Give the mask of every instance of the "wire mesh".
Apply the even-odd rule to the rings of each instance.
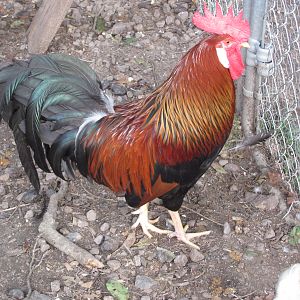
[[[262,132],[267,131],[273,131],[274,135],[268,142],[268,146],[290,188],[296,192],[300,192],[300,105],[299,100],[300,88],[300,49],[299,12],[300,0],[278,0],[276,1],[269,1],[265,24],[265,32],[263,42],[266,47],[273,47],[273,57],[274,67],[271,71],[269,77],[263,77],[259,89],[262,98],[258,106],[258,131]]]

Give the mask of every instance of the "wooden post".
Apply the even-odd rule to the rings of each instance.
[[[34,54],[40,54],[45,52],[48,48],[57,31],[65,17],[72,4],[73,0],[44,0],[42,4],[34,18],[28,30],[28,49],[29,53]]]

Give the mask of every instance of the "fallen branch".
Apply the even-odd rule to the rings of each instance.
[[[39,226],[39,231],[45,240],[59,250],[64,253],[73,258],[81,264],[89,268],[100,268],[104,267],[103,263],[96,259],[92,254],[76,245],[59,233],[56,229],[56,221],[55,223],[57,209],[58,205],[58,201],[63,198],[67,191],[68,185],[66,182],[62,182],[59,191],[51,196],[49,202],[47,210],[43,216],[43,220]]]

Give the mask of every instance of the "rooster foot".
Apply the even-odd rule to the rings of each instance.
[[[168,211],[170,215],[172,220],[172,224],[175,228],[175,232],[173,232],[168,236],[173,237],[177,237],[177,239],[183,242],[191,247],[197,249],[197,250],[201,249],[197,245],[190,241],[190,239],[210,234],[210,231],[199,232],[195,233],[186,233],[188,226],[183,227],[180,217],[179,213],[178,212],[174,212],[169,210],[170,211]]]
[[[171,232],[168,230],[163,230],[153,225],[154,224],[158,222],[159,218],[159,217],[153,220],[149,220],[148,215],[148,205],[150,204],[146,204],[142,206],[137,210],[131,214],[139,214],[139,216],[137,220],[132,226],[133,230],[135,227],[136,229],[138,225],[141,225],[143,231],[145,235],[147,235],[150,239],[152,236],[149,231],[152,231],[161,234],[168,234]]]

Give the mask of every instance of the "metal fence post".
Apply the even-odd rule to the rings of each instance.
[[[244,136],[247,137],[254,135],[256,132],[256,107],[257,107],[254,94],[256,86],[256,75],[257,77],[256,68],[257,64],[256,55],[257,51],[262,39],[263,28],[264,24],[264,19],[266,11],[267,4],[267,0],[255,0],[251,1],[251,5],[252,3],[250,19],[251,32],[251,36],[249,41],[250,47],[247,52],[246,60],[246,64],[245,79],[243,91],[244,97],[243,101],[242,114],[242,125]],[[248,1],[245,1],[247,5],[249,5]]]

